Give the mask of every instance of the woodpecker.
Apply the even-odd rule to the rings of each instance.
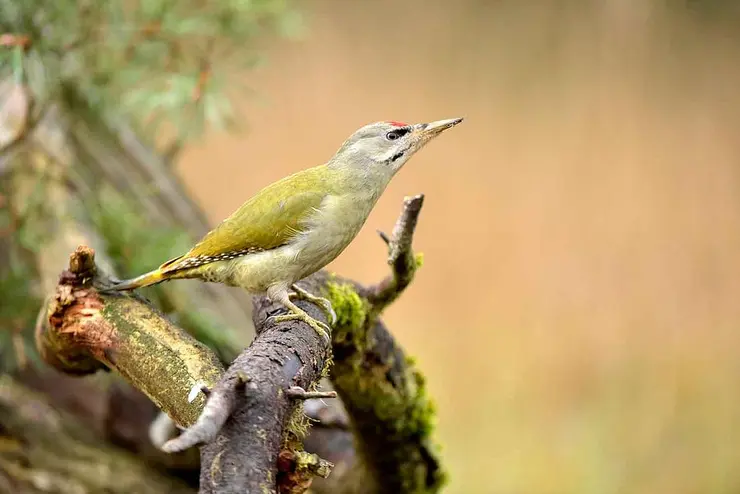
[[[273,321],[302,320],[318,332],[328,343],[330,327],[313,318],[292,302],[293,298],[315,302],[327,314],[330,326],[336,322],[336,316],[328,299],[310,294],[295,283],[319,270],[338,257],[357,235],[391,179],[415,153],[436,136],[461,122],[462,117],[425,123],[409,124],[393,121],[372,123],[362,127],[350,136],[327,163],[297,172],[264,188],[206,235],[187,252],[138,277],[118,283],[104,291],[127,291],[175,279],[198,279],[242,288],[254,295],[266,294],[270,300],[281,304],[289,310],[288,314],[273,317]]]

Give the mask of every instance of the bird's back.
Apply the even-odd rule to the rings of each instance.
[[[325,197],[334,192],[331,185],[335,182],[330,175],[336,172],[323,165],[301,171],[268,185],[247,201],[243,205],[211,231],[185,255],[167,262],[161,267],[166,270],[177,270],[219,260],[233,259],[242,255],[270,250],[285,244],[302,231],[305,222],[320,206]]]

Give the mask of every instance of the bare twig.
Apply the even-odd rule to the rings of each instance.
[[[164,444],[174,436],[178,429],[175,423],[167,414],[160,412],[157,416],[154,421],[152,421],[148,428],[148,435],[149,439],[153,445],[161,449]]]
[[[237,400],[237,393],[244,389],[244,382],[235,375],[228,379],[221,380],[209,395],[206,405],[194,425],[187,429],[178,437],[169,441],[163,445],[162,450],[169,453],[179,452],[194,446],[208,443],[214,439],[234,410]]]
[[[397,221],[392,232],[390,239],[383,232],[378,232],[382,239],[389,247],[388,262],[392,271],[391,275],[373,287],[369,287],[365,293],[375,312],[380,313],[386,307],[398,298],[398,297],[412,281],[417,265],[412,249],[412,240],[424,198],[422,194],[405,198],[402,212]]]
[[[298,386],[291,386],[286,392],[289,398],[304,400],[318,398],[336,398],[338,394],[334,391],[307,391],[302,388]]]

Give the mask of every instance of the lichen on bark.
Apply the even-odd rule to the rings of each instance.
[[[178,424],[184,427],[194,424],[204,404],[204,397],[199,397],[192,402],[188,401],[189,390],[199,381],[212,387],[223,372],[222,364],[207,347],[176,326],[151,306],[129,296],[114,294],[100,294],[93,285],[100,282],[93,259],[94,252],[88,247],[80,247],[71,255],[70,270],[63,273],[54,296],[50,298],[47,308],[47,320],[37,327],[37,346],[42,356],[48,363],[65,372],[80,374],[94,372],[104,367],[116,371],[145,394]]]

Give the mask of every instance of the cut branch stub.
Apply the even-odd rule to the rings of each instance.
[[[185,427],[194,423],[205,401],[204,397],[188,403],[188,392],[197,380],[212,386],[224,370],[216,356],[206,347],[172,324],[160,313],[139,299],[119,294],[99,294],[93,285],[106,285],[110,282],[96,272],[93,249],[81,245],[70,257],[70,269],[61,274],[55,295],[50,298],[47,308],[48,317],[38,325],[36,333],[37,346],[44,360],[62,372],[74,374],[88,373],[107,368],[116,371],[144,393],[179,425]]]
[[[315,477],[328,478],[332,468],[333,464],[321,458],[317,455],[302,451],[284,450],[279,453],[277,462],[278,468],[277,489],[280,494],[302,494],[310,487]]]
[[[101,321],[103,302],[92,287],[90,281],[95,274],[94,251],[88,247],[80,246],[70,257],[69,270],[63,272],[60,276],[56,292],[48,301],[46,308],[46,318],[39,321],[36,328],[36,342],[42,358],[48,363],[62,372],[73,374],[88,374],[106,368],[105,352],[116,346],[115,337]]]

